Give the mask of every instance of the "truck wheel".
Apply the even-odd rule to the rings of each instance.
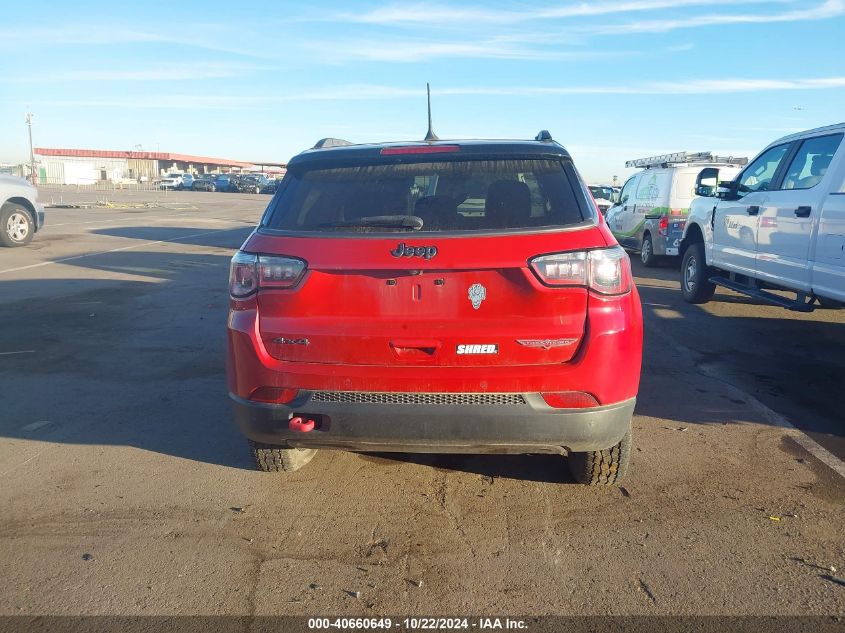
[[[612,447],[597,451],[571,453],[568,457],[569,468],[572,475],[578,483],[590,485],[614,485],[620,483],[625,476],[629,466],[632,443],[632,436],[630,428],[622,440]]]
[[[265,472],[293,472],[305,466],[315,455],[317,449],[308,449],[286,448],[280,446],[258,443],[250,440],[249,442],[252,454],[258,469]]]
[[[32,218],[26,208],[20,205],[13,203],[6,203],[0,210],[0,244],[9,247],[14,247],[26,245],[32,240],[34,232],[34,226]]]
[[[683,298],[690,303],[697,304],[706,303],[715,293],[716,285],[708,280],[712,271],[706,264],[703,243],[699,242],[690,245],[685,252],[681,268],[681,286]]]
[[[646,267],[652,267],[656,265],[658,257],[654,254],[653,243],[650,234],[646,233],[644,236],[641,249],[641,262]]]

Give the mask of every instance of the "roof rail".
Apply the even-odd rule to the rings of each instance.
[[[551,135],[548,130],[541,130],[536,136],[534,140],[542,142],[549,142],[553,140]]]
[[[721,157],[714,155],[710,152],[678,152],[674,153],[626,161],[625,167],[630,168],[646,168],[686,163],[711,163],[729,165],[744,165],[748,163],[748,157]]]
[[[346,146],[354,144],[345,140],[331,137],[327,137],[319,140],[311,149],[317,149]]]

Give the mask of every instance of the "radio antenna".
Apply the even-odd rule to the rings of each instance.
[[[430,86],[428,82],[426,83],[427,93],[428,119],[428,130],[424,139],[427,142],[440,140],[438,136],[433,132],[432,124],[431,105],[430,90]]]

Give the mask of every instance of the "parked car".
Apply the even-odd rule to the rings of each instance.
[[[207,174],[202,176],[201,176],[193,181],[192,189],[196,191],[217,191],[216,176],[212,174]]]
[[[247,174],[239,177],[236,182],[236,187],[239,192],[244,193],[260,193],[262,188],[269,182],[266,176],[260,175]]]
[[[274,179],[270,179],[261,189],[260,193],[267,194],[275,194],[275,193],[282,181],[282,178],[276,178]]]
[[[623,247],[639,252],[642,263],[648,267],[655,265],[661,256],[679,256],[679,246],[691,202],[697,196],[713,188],[718,179],[731,179],[747,162],[747,158],[719,157],[707,152],[691,153],[677,153],[627,161],[625,167],[637,167],[642,169],[626,181],[616,202],[607,212],[607,221],[613,234]]]
[[[258,469],[289,472],[305,465],[319,448],[365,451],[568,454],[568,464],[577,482],[613,485],[625,475],[631,450],[631,420],[638,388],[642,350],[642,313],[628,258],[597,211],[566,150],[543,131],[532,141],[450,141],[355,145],[336,140],[325,141],[291,159],[285,188],[273,199],[256,229],[231,260],[227,379],[237,422],[249,440]],[[469,190],[482,197],[480,210],[464,207]]]
[[[787,136],[776,141],[765,149],[730,182],[720,184],[715,197],[702,197],[693,202],[681,245],[682,255],[681,286],[684,298],[690,303],[703,303],[711,298],[717,284],[765,301],[794,310],[811,311],[815,305],[836,306],[845,301],[845,146],[845,122]],[[772,293],[772,289],[793,292],[795,299]]]
[[[604,216],[612,205],[613,193],[612,187],[603,185],[596,185],[592,186],[589,186],[589,190],[599,209]]]
[[[35,233],[43,227],[45,219],[44,207],[37,201],[37,188],[22,178],[6,174],[0,174],[0,244],[9,247],[16,247],[25,245],[31,242]]]
[[[219,174],[214,181],[216,191],[223,192],[236,191],[234,180],[236,176],[228,174]]]
[[[183,174],[174,173],[165,175],[159,182],[158,187],[162,189],[180,190],[183,189]]]

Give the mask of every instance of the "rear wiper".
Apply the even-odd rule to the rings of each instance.
[[[416,231],[423,227],[424,221],[420,218],[416,216],[400,215],[388,215],[384,216],[374,216],[362,217],[354,220],[320,224],[318,228],[358,228],[362,229],[371,228],[396,228]]]

